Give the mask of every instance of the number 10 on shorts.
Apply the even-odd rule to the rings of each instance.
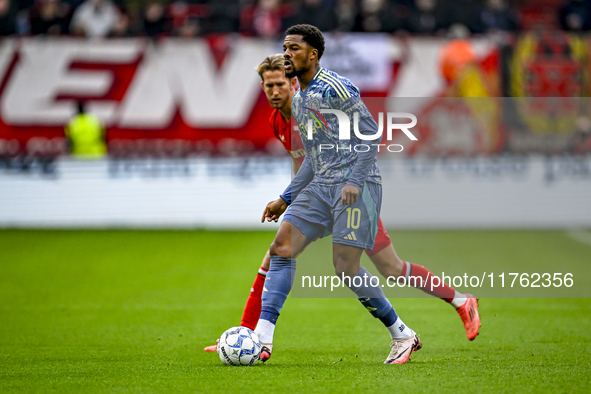
[[[358,208],[353,208],[349,207],[346,209],[347,215],[347,228],[349,228],[358,229],[360,224],[361,214],[361,210]]]

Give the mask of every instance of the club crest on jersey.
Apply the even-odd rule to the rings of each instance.
[[[308,100],[307,99],[306,105],[307,103],[307,109],[311,110],[312,111],[319,111],[321,107],[320,104],[320,102],[318,98],[312,98]]]

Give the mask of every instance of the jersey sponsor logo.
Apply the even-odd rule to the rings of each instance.
[[[303,149],[299,149],[295,151],[290,151],[291,156],[294,158],[304,157],[305,155],[305,150]]]

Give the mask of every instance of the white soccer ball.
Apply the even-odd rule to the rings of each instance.
[[[251,329],[244,327],[232,327],[223,333],[219,339],[218,348],[218,354],[222,362],[226,364],[235,366],[246,365],[253,365],[259,358],[261,350],[261,344],[257,335]]]

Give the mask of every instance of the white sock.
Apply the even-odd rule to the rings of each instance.
[[[261,343],[272,344],[275,326],[274,324],[267,320],[259,319],[256,327],[254,331],[258,336]]]
[[[403,323],[399,316],[395,323],[391,326],[387,327],[388,331],[389,331],[392,338],[393,339],[407,338],[413,335],[413,331]]]
[[[453,300],[451,301],[451,305],[455,308],[457,308],[461,306],[467,301],[467,297],[463,294],[458,292],[459,291],[455,291],[455,294]]]

